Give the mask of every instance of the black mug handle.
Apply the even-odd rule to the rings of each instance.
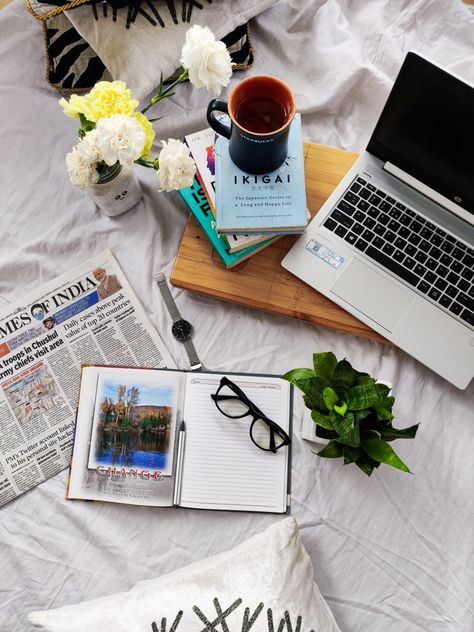
[[[207,112],[207,120],[209,124],[214,131],[228,139],[230,139],[231,135],[231,127],[224,124],[216,118],[215,111],[224,112],[222,113],[228,114],[228,106],[227,102],[221,99],[216,98],[211,101],[208,105]]]

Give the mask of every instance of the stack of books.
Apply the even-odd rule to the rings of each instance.
[[[271,244],[284,235],[304,233],[308,220],[305,190],[303,148],[300,117],[297,113],[291,127],[289,137],[289,151],[286,160],[278,170],[264,175],[250,175],[237,168],[229,157],[228,140],[216,134],[211,128],[186,136],[185,140],[197,167],[197,174],[192,187],[181,189],[180,194],[199,223],[226,267],[231,268]]]

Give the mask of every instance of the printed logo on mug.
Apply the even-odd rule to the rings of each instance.
[[[291,90],[283,81],[268,75],[256,75],[243,80],[234,87],[227,102],[221,99],[214,99],[208,104],[207,117],[209,125],[219,134],[229,139],[229,150],[230,156],[235,165],[245,172],[252,174],[261,174],[273,172],[284,162],[288,152],[288,136],[290,126],[295,114],[295,102]],[[216,112],[222,112],[229,115],[231,123],[229,127],[216,117]]]

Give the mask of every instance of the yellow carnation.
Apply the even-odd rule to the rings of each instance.
[[[79,114],[83,112],[83,101],[85,97],[83,97],[76,95],[72,95],[68,101],[64,98],[60,98],[59,104],[63,109],[64,113],[68,116],[72,118],[79,118]]]
[[[140,112],[137,112],[133,114],[137,121],[142,127],[145,133],[145,143],[143,151],[141,158],[145,159],[149,159],[151,154],[151,149],[153,141],[155,137],[155,132],[152,125],[146,116]]]
[[[107,118],[115,114],[119,114],[132,115],[139,102],[132,98],[130,90],[126,88],[126,84],[121,81],[108,82],[102,81],[96,84],[89,94],[85,95],[81,104],[82,108],[82,112],[87,119],[92,122],[96,122],[102,118]]]

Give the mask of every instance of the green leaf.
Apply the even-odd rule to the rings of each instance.
[[[344,460],[344,465],[356,462],[362,455],[363,453],[360,448],[352,447],[343,444],[342,448]]]
[[[335,430],[339,434],[338,441],[343,444],[352,447],[360,447],[360,430],[359,423],[356,422],[354,414],[349,412],[342,418],[335,414],[331,419]]]
[[[374,468],[378,467],[379,463],[370,458],[366,454],[362,454],[359,459],[355,462],[358,467],[369,477],[372,473]]]
[[[354,385],[373,384],[373,386],[376,382],[376,378],[374,378],[367,374],[360,374],[355,378],[354,383]]]
[[[390,410],[387,409],[379,406],[375,407],[374,408],[377,413],[379,419],[383,421],[392,421],[394,417]]]
[[[368,456],[376,461],[386,464],[406,472],[410,472],[409,468],[400,459],[388,443],[381,438],[381,433],[373,430],[363,431],[361,439],[363,447]]]
[[[336,388],[344,390],[352,386],[354,382],[357,373],[352,367],[350,363],[345,359],[341,360],[343,361],[338,362],[334,370],[332,377],[332,385]]]
[[[318,425],[328,430],[332,430],[334,429],[329,415],[326,415],[315,409],[312,409],[311,414],[312,420]]]
[[[335,404],[339,401],[339,397],[335,391],[330,387],[326,387],[323,391],[323,398],[326,406],[330,411],[333,410]]]
[[[378,406],[380,406],[391,411],[392,408],[395,402],[395,397],[391,396],[388,396],[379,402]]]
[[[367,384],[369,383],[355,386],[351,388],[346,392],[345,397],[349,410],[360,410],[365,409],[379,405],[380,400],[385,400],[390,390],[386,385],[380,384]]]
[[[323,392],[328,384],[327,379],[316,376],[304,379],[297,380],[297,387],[301,389],[305,395],[304,400],[307,406],[311,409],[317,409],[323,412],[328,410],[323,397]]]
[[[303,379],[307,379],[315,376],[315,372],[311,369],[305,368],[298,368],[291,370],[284,374],[282,378],[298,386],[297,382]]]
[[[380,427],[379,431],[381,438],[387,441],[393,440],[399,438],[406,438],[410,439],[415,437],[419,426],[419,423],[408,428],[402,429],[398,429],[390,427]]]
[[[357,421],[361,421],[363,420],[371,414],[372,414],[372,411],[368,409],[363,409],[361,410],[353,411],[356,419]]]
[[[336,403],[334,406],[334,411],[341,416],[344,417],[345,414],[347,410],[347,404],[344,402],[342,402],[342,405],[338,406]]]
[[[94,123],[90,121],[81,113],[79,113],[79,118],[81,126],[82,129],[86,132],[93,130],[95,127],[95,123]]]
[[[342,450],[342,446],[335,441],[330,441],[322,450],[317,453],[318,456],[329,458],[336,458],[341,457],[343,453]]]
[[[337,364],[337,359],[333,352],[324,352],[322,353],[313,353],[313,364],[316,375],[327,378],[331,378],[333,374],[335,368]]]

